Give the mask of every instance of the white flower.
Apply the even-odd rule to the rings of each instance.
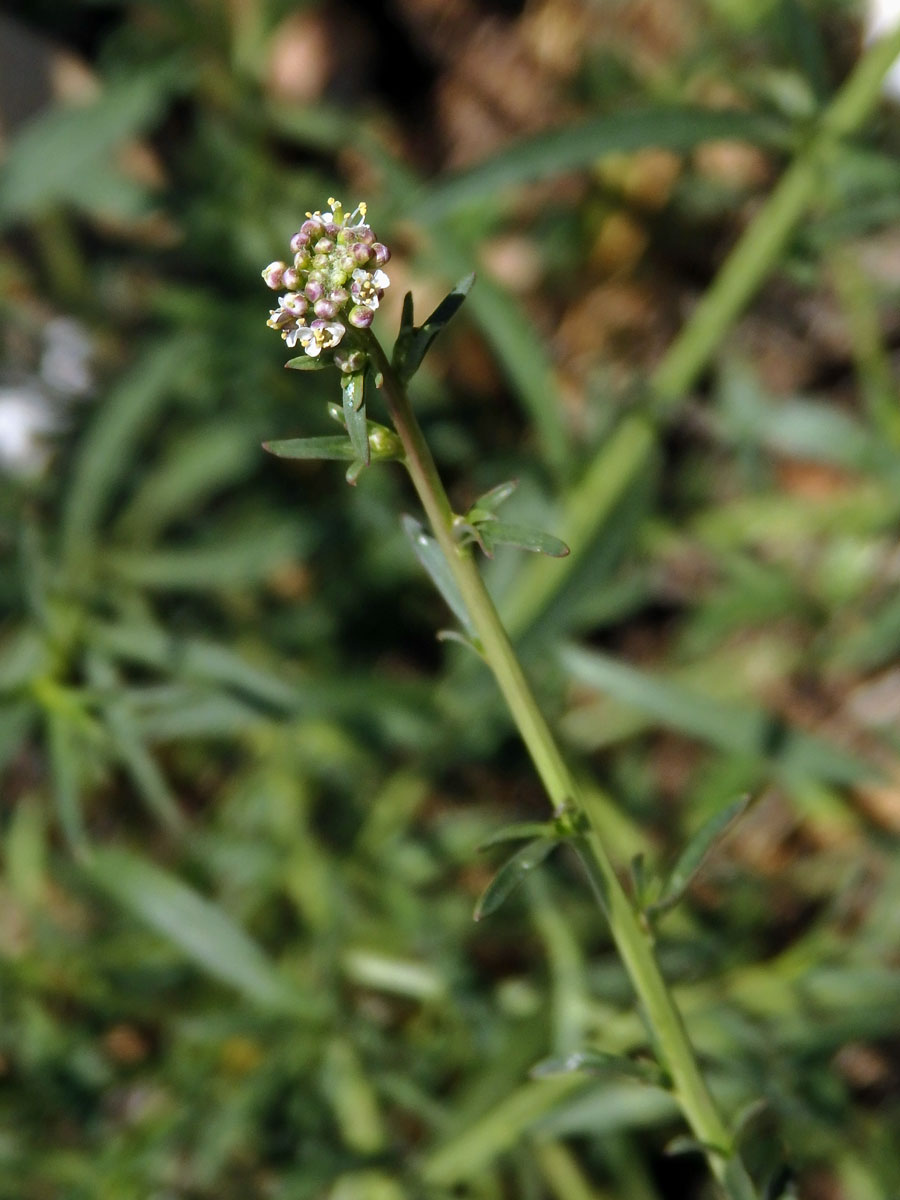
[[[380,268],[371,273],[360,266],[353,271],[350,292],[356,303],[374,310],[378,308],[385,288],[389,286],[390,280],[386,273]]]
[[[331,349],[338,345],[346,332],[344,325],[338,322],[327,322],[323,319],[316,319],[308,326],[298,327],[293,342],[289,341],[288,345],[293,345],[298,339],[306,354],[310,357],[318,357],[323,350]]]

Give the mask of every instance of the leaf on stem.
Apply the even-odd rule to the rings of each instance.
[[[371,459],[364,396],[364,375],[360,372],[342,377],[343,411],[347,430],[356,459],[364,466],[368,466]]]
[[[412,325],[412,300],[409,296],[409,305],[404,301],[403,321],[392,358],[392,364],[402,382],[408,383],[416,373],[433,341],[461,307],[475,280],[473,272],[459,281],[420,327]]]
[[[647,909],[649,917],[660,916],[669,911],[679,903],[711,852],[721,841],[735,822],[744,814],[751,802],[751,796],[745,795],[724,808],[703,824],[691,839],[678,859],[667,880],[657,901]]]
[[[473,915],[474,920],[478,921],[496,911],[504,901],[519,885],[531,871],[541,864],[561,840],[555,837],[548,838],[542,836],[530,842],[507,860],[500,868],[477,902]]]
[[[478,845],[478,849],[482,851],[502,842],[540,838],[552,838],[557,836],[557,831],[553,822],[521,822],[506,826],[496,831]]]
[[[302,371],[316,371],[324,369],[329,364],[316,357],[311,357],[305,354],[289,359],[284,365],[286,369]]]
[[[491,519],[478,524],[478,531],[489,555],[497,545],[509,545],[528,551],[559,558],[567,556],[570,552],[568,546],[562,541],[552,535],[524,526],[502,522]]]
[[[413,547],[416,556],[449,607],[471,638],[476,639],[476,633],[472,625],[464,602],[449,566],[437,542],[427,534],[420,523],[410,516],[402,516],[402,526]]]
[[[479,496],[469,510],[467,514],[468,519],[474,522],[487,519],[503,503],[512,495],[518,486],[518,480],[514,479],[501,483]]]
[[[354,449],[345,436],[323,436],[319,437],[287,439],[263,442],[263,449],[279,458],[311,460],[340,460],[351,461],[356,457]]]

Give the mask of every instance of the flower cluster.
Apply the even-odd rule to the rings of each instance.
[[[284,291],[266,324],[280,332],[289,347],[299,345],[311,359],[338,347],[350,326],[363,330],[370,325],[389,282],[383,267],[391,257],[388,248],[375,240],[375,235],[365,221],[367,207],[363,202],[351,213],[345,214],[339,201],[329,197],[330,210],[307,213],[307,219],[291,240],[290,248],[294,256],[292,266],[280,261],[270,263],[261,274],[267,285],[274,291]],[[353,362],[361,355],[352,352],[335,358],[343,370],[354,370]]]

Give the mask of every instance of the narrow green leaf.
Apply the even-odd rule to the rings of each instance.
[[[473,915],[474,920],[478,921],[496,911],[513,890],[525,879],[527,875],[544,861],[550,853],[559,843],[559,839],[541,837],[532,841],[509,858],[500,868],[477,902]]]
[[[286,522],[240,532],[234,530],[230,538],[204,544],[152,551],[135,549],[112,551],[104,555],[104,565],[122,579],[142,587],[205,592],[215,588],[227,588],[255,583],[268,578],[272,572],[287,563],[296,562],[301,549],[296,525]]]
[[[304,354],[288,360],[284,365],[286,369],[301,371],[318,371],[323,369],[330,364],[322,361],[319,357],[311,357],[308,355]]]
[[[473,272],[460,280],[420,327],[414,327],[409,330],[402,329],[393,353],[393,364],[403,382],[408,382],[416,373],[433,341],[461,307],[475,280]]]
[[[557,832],[555,826],[552,822],[521,822],[506,826],[495,832],[479,844],[478,849],[482,851],[497,844],[510,841],[554,837]]]
[[[469,510],[470,520],[472,512],[482,510],[492,513],[514,493],[518,486],[518,479],[513,479],[501,483],[479,496]]]
[[[751,802],[751,796],[743,796],[724,808],[703,824],[690,840],[677,861],[663,889],[659,899],[647,910],[650,915],[660,915],[672,909],[681,899],[716,845],[722,840],[732,826],[747,810]]]
[[[296,1013],[301,1004],[286,980],[252,939],[219,905],[204,897],[175,876],[137,855],[125,850],[106,848],[93,851],[84,865],[90,878],[142,921],[179,948],[192,961],[213,977],[233,987],[263,1007]]]
[[[688,152],[699,143],[712,139],[731,139],[766,145],[782,145],[788,133],[782,125],[749,112],[679,108],[668,107],[606,114],[526,138],[468,170],[445,178],[424,194],[415,194],[410,203],[417,220],[428,222],[448,216],[488,198],[494,201],[501,190],[579,168],[591,168],[603,155],[633,152],[650,146]]]
[[[407,292],[404,296],[402,307],[401,318],[398,334],[398,340],[410,334],[414,329],[414,307],[413,296],[411,292]]]
[[[729,752],[770,761],[772,768],[790,779],[797,776],[850,784],[873,778],[875,771],[866,762],[817,737],[779,725],[762,709],[731,703],[618,661],[599,652],[570,646],[563,649],[561,656],[564,665],[576,679],[616,701],[639,711],[667,726],[698,738]]]
[[[268,441],[263,443],[263,448],[274,456],[282,458],[310,460],[339,460],[352,461],[355,456],[354,449],[347,437],[337,435]]]
[[[489,551],[498,545],[509,545],[528,551],[559,558],[567,556],[570,551],[565,543],[552,535],[524,526],[490,520],[479,524],[478,530]]]
[[[371,459],[364,399],[364,376],[361,372],[349,375],[342,376],[343,412],[350,441],[357,460],[364,466],[368,466]]]
[[[27,121],[7,148],[0,191],[0,225],[60,201],[72,201],[84,207],[130,214],[142,207],[144,191],[115,167],[113,154],[122,143],[153,123],[184,75],[184,61],[176,68],[171,65],[123,74],[123,78],[106,86],[96,99],[87,105],[57,106]]]
[[[105,726],[111,738],[115,752],[147,806],[160,822],[173,833],[182,833],[185,827],[184,819],[162,771],[144,743],[137,728],[131,708],[115,669],[107,659],[92,650],[88,662],[88,680],[101,698],[101,710]]]
[[[64,713],[47,711],[46,718],[50,762],[57,813],[61,828],[70,849],[77,854],[83,852],[87,843],[80,791],[78,755],[75,740],[75,729],[71,721]]]
[[[595,1050],[582,1050],[563,1056],[546,1058],[530,1070],[531,1078],[541,1078],[575,1072],[605,1076],[616,1075],[638,1080],[651,1086],[665,1086],[665,1076],[658,1066],[648,1060],[631,1059],[624,1056]]]
[[[96,412],[93,422],[77,453],[73,475],[64,507],[63,538],[67,562],[73,566],[82,558],[86,544],[93,539],[120,480],[132,470],[139,442],[146,428],[156,417],[196,359],[198,343],[192,336],[182,336],[158,343],[141,356]]]
[[[451,571],[437,542],[425,532],[420,523],[410,516],[403,516],[402,526],[413,547],[416,556],[449,607],[473,640],[476,636],[466,607]]]

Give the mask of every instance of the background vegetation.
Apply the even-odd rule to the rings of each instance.
[[[503,856],[477,847],[503,824],[546,816],[539,788],[489,679],[460,649],[433,639],[448,617],[411,554],[397,517],[415,506],[397,469],[376,466],[348,489],[338,464],[292,464],[264,456],[263,439],[329,432],[330,376],[286,373],[259,271],[328,195],[369,200],[372,225],[393,250],[391,291],[377,323],[389,341],[408,287],[422,312],[469,269],[480,275],[464,311],[416,379],[419,411],[460,507],[506,477],[521,481],[505,512],[571,540],[574,554],[560,563],[500,550],[488,573],[532,675],[626,862],[642,850],[650,867],[670,864],[697,825],[744,792],[757,799],[662,930],[661,952],[718,1095],[731,1113],[763,1100],[748,1120],[748,1155],[807,1200],[871,1200],[899,1195],[898,1111],[900,716],[900,415],[892,347],[900,332],[900,136],[892,105],[834,148],[808,214],[690,396],[676,396],[640,454],[617,434],[622,415],[651,411],[645,382],[859,54],[861,12],[845,0],[570,0],[291,4],[262,0],[6,4],[0,192],[0,448],[2,865],[0,877],[0,1197],[4,1200],[446,1199],[658,1200],[707,1194],[700,1158],[664,1152],[682,1128],[668,1095],[637,1078],[646,1035],[576,864],[560,851],[493,916],[473,925],[472,907]],[[620,1071],[529,1076],[536,1063],[587,1049],[631,1056],[636,1078]]]

